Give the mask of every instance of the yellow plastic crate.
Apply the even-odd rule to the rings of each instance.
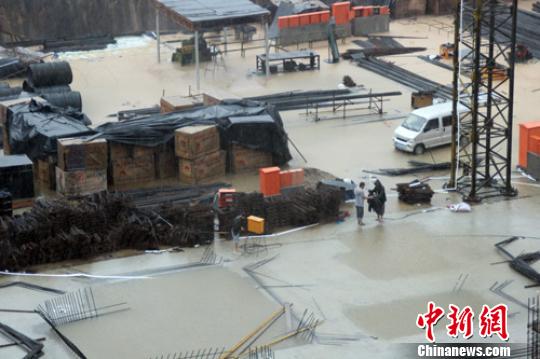
[[[254,216],[250,216],[247,218],[248,230],[250,232],[256,234],[264,234],[264,229],[265,219]]]

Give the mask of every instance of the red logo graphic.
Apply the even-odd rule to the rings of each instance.
[[[433,328],[437,323],[444,315],[444,308],[438,307],[434,303],[430,301],[428,304],[428,312],[424,314],[418,315],[416,324],[420,328],[426,328],[426,337],[428,341],[433,342],[435,341],[434,333],[433,332]]]
[[[474,313],[471,307],[467,305],[461,312],[458,306],[451,304],[449,305],[450,313],[446,316],[450,319],[450,323],[447,327],[447,334],[451,337],[458,338],[459,333],[463,333],[463,337],[467,339],[473,336],[473,321]]]
[[[481,313],[479,317],[479,335],[484,338],[490,337],[496,334],[501,340],[506,341],[509,337],[507,326],[507,316],[508,308],[504,303],[493,307],[483,305]],[[474,312],[470,306],[466,306],[462,310],[456,305],[450,304],[447,316],[449,323],[446,327],[448,336],[455,338],[462,334],[464,339],[468,339],[473,336],[474,316]],[[430,342],[435,342],[434,329],[440,319],[444,317],[445,312],[443,308],[437,306],[434,302],[430,301],[427,306],[427,313],[419,314],[416,321],[416,325],[421,329],[425,329],[426,339]]]
[[[501,340],[505,341],[508,340],[509,336],[507,328],[507,306],[504,304],[500,304],[492,308],[484,304],[480,316],[480,336],[485,338],[497,334]]]

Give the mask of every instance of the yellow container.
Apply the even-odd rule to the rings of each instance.
[[[250,216],[247,218],[248,230],[250,232],[256,234],[264,234],[264,225],[265,219],[254,216]]]

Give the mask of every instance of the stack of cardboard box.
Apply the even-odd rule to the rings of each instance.
[[[40,189],[56,190],[56,177],[57,155],[48,155],[48,156],[34,160],[34,175],[36,179],[37,184]]]
[[[154,149],[149,147],[129,145],[110,142],[109,147],[110,164],[109,171],[111,182],[117,189],[127,186],[140,184],[153,181],[155,174]]]
[[[202,104],[202,101],[197,97],[172,96],[168,96],[166,97],[162,97],[160,101],[160,113],[167,113],[184,110],[190,109],[194,107]]]
[[[59,139],[57,143],[58,163],[56,170],[56,186],[57,192],[67,196],[79,196],[107,190],[107,164],[108,160],[107,151],[107,142],[103,139],[98,139],[90,140],[86,137]]]
[[[220,142],[219,131],[215,125],[209,125],[205,126],[189,126],[181,128],[175,131],[175,151],[179,161],[179,178],[180,182],[188,184],[193,184],[224,175],[226,170],[225,157],[225,152],[220,150]]]
[[[262,168],[272,166],[273,163],[272,158],[272,153],[268,152],[250,149],[239,145],[233,145],[231,151],[230,157],[231,163],[231,170],[235,173],[239,173],[251,171],[258,171],[259,168]]]

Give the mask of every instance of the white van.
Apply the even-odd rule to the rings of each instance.
[[[399,127],[395,130],[393,140],[395,148],[400,150],[417,154],[422,154],[427,149],[452,143],[452,102],[443,103],[421,108],[414,111],[405,119]],[[458,110],[462,113],[467,111],[466,107],[459,105]]]

